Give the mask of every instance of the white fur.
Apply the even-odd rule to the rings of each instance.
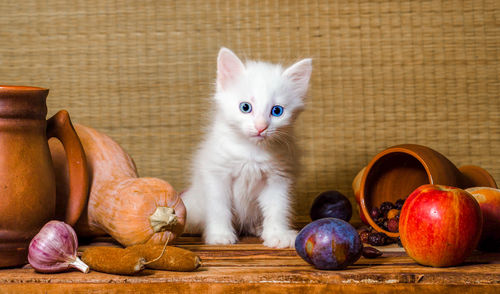
[[[284,70],[281,66],[262,62],[249,61],[244,65],[230,49],[222,48],[218,55],[217,89],[214,97],[216,109],[206,136],[193,160],[191,186],[182,196],[187,209],[187,219],[186,232],[197,233],[202,232],[205,242],[209,244],[231,244],[236,242],[238,233],[248,233],[262,237],[266,246],[279,248],[292,247],[297,233],[290,228],[291,206],[290,192],[297,164],[296,148],[292,136],[293,122],[304,106],[303,98],[306,94],[312,68],[310,59],[305,59]],[[271,116],[271,110],[274,105],[283,105],[284,111],[280,117]],[[240,102],[249,102],[253,105],[251,113],[240,112]],[[259,135],[258,129],[262,129],[268,127]]]

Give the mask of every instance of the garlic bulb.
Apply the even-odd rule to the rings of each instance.
[[[76,256],[78,246],[78,242],[76,234],[72,227],[65,223],[60,221],[49,221],[31,241],[29,247],[28,260],[30,264],[37,272],[50,273],[65,271],[71,268],[75,268],[87,274],[90,268]]]

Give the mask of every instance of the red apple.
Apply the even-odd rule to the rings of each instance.
[[[461,189],[447,186],[427,184],[419,187],[408,197],[404,204],[400,215],[399,228],[401,242],[407,254],[420,264],[436,267],[454,266],[463,262],[477,246],[482,230],[482,214],[478,203],[471,194]]]
[[[475,187],[466,189],[476,200],[479,204],[483,215],[483,229],[479,245],[479,249],[486,251],[500,251],[500,189],[498,189],[487,187]]]

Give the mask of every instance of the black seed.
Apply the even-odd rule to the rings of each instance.
[[[394,218],[387,221],[387,227],[388,231],[393,232],[398,232],[398,227],[399,223],[397,219],[395,218]]]
[[[384,202],[380,205],[380,213],[384,215],[384,216],[387,215],[387,212],[392,209],[394,208],[394,204],[390,202],[386,202],[388,201]]]
[[[377,246],[381,246],[385,244],[386,236],[385,234],[381,233],[371,233],[368,237],[368,242],[370,245]]]
[[[373,207],[370,212],[370,217],[371,215],[372,219],[377,219],[380,215],[380,211],[377,207]]]
[[[395,208],[401,210],[403,205],[405,201],[404,199],[398,199],[395,203]]]
[[[374,258],[378,257],[382,255],[382,252],[375,248],[371,247],[363,247],[362,253],[363,257],[368,258]]]
[[[368,243],[368,238],[370,234],[370,232],[365,230],[359,233],[361,241],[364,243]]]

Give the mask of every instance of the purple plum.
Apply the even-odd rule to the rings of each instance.
[[[352,216],[352,206],[349,200],[341,193],[337,191],[331,190],[333,191],[326,191],[319,194],[315,199],[311,207],[310,212],[310,216],[313,221],[318,219],[331,217],[341,219],[348,222]]]
[[[319,269],[333,270],[336,269],[343,269],[357,261],[360,257],[362,252],[362,244],[360,240],[359,235],[354,227],[347,222],[340,219],[332,218],[322,218],[307,225],[300,231],[295,241],[295,247],[298,254],[307,262]]]

